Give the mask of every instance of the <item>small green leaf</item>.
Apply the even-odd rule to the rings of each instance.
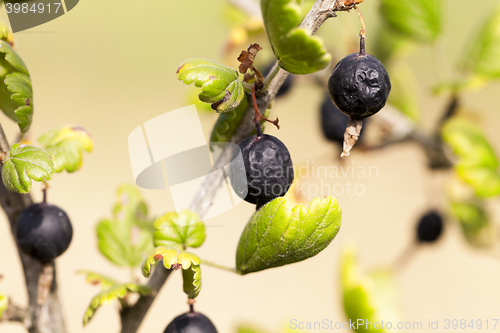
[[[292,208],[287,198],[280,197],[273,200],[265,205],[251,217],[239,240],[236,256],[236,269],[243,274],[250,273],[297,262],[313,257],[329,245],[341,228],[341,210],[336,199],[329,196],[320,199],[315,197],[307,209],[302,203]]]
[[[464,61],[465,67],[472,71],[474,73],[481,76],[492,79],[496,79],[500,78],[500,6],[498,6],[489,10],[490,15],[486,20],[482,19],[481,22],[484,22],[481,27],[472,37],[469,42],[468,49],[464,54],[466,55]]]
[[[387,269],[374,271],[367,275],[361,275],[358,270],[354,249],[350,248],[343,252],[341,264],[341,284],[342,288],[344,309],[347,317],[350,321],[359,323],[358,320],[363,320],[364,324],[355,326],[354,331],[358,333],[389,332],[392,330],[385,328],[375,329],[365,325],[367,321],[372,323],[384,321],[389,322],[396,322],[398,317],[397,312],[397,308],[396,293],[394,289],[394,273]]]
[[[19,107],[14,112],[21,132],[27,132],[31,125],[33,114],[33,94],[31,80],[29,76],[21,73],[14,73],[7,75],[4,81],[8,91],[12,94],[10,99]]]
[[[6,296],[1,292],[0,293],[0,320],[2,319],[2,315],[5,310],[7,310],[9,301],[8,297]]]
[[[410,67],[402,63],[395,66],[391,66],[389,71],[390,73],[392,89],[388,102],[402,113],[414,121],[418,121],[419,117],[419,111],[418,104],[415,92],[417,87],[415,76]]]
[[[185,210],[181,212],[180,216],[175,212],[170,212],[158,218],[154,223],[155,232],[154,233],[154,246],[164,246],[181,250],[187,247],[191,247],[195,248],[201,246],[205,239],[205,227],[203,222],[196,222],[200,220],[198,216],[195,212]]]
[[[164,246],[158,247],[146,257],[142,265],[142,273],[145,277],[149,277],[152,268],[158,261],[162,260],[163,264],[166,269],[172,269],[176,270],[182,268],[183,272],[183,289],[190,299],[196,298],[201,290],[201,270],[200,265],[201,261],[199,257],[192,253],[184,251],[178,251],[175,249],[168,248]]]
[[[0,20],[0,39],[9,43],[9,45],[13,46],[14,42],[14,38],[13,34],[10,30],[8,26],[5,22]]]
[[[433,42],[438,36],[442,29],[442,20],[441,16],[442,8],[440,0],[381,0],[381,12],[383,17],[392,28],[402,34],[418,41],[427,42]]]
[[[199,95],[199,99],[203,102],[212,104],[212,108],[219,112],[225,112],[233,110],[240,104],[245,95],[244,87],[242,82],[238,80],[239,75],[237,71],[212,61],[200,58],[191,58],[181,63],[177,71],[178,79],[183,81],[186,85],[194,82],[196,87],[201,87],[202,91]]]
[[[245,97],[236,109],[220,114],[215,124],[210,137],[210,142],[229,142],[234,132],[238,126],[246,110],[247,106],[247,100]]]
[[[100,221],[96,228],[98,239],[98,245],[100,252],[116,265],[130,267],[135,267],[140,265],[144,256],[153,248],[153,230],[151,222],[147,218],[147,207],[142,198],[138,189],[131,185],[121,185],[117,192],[117,202],[114,206],[113,211],[113,217],[110,219],[104,219]]]
[[[86,282],[93,285],[97,285],[99,284],[101,285],[101,289],[104,290],[110,288],[110,287],[118,284],[118,282],[113,279],[107,277],[98,273],[87,271],[81,270],[83,271],[78,271],[77,274],[82,274],[86,275]]]
[[[464,236],[467,242],[474,247],[485,248],[489,248],[494,245],[496,239],[495,234],[496,236],[494,225],[490,223],[488,216],[483,206],[480,202],[456,202],[452,204],[452,210],[459,222]]]
[[[49,154],[45,151],[37,147],[15,143],[10,150],[10,155],[4,162],[2,173],[2,179],[5,186],[12,192],[24,193],[28,193],[32,185],[32,180],[39,182],[51,180],[54,174],[54,165]]]
[[[28,76],[29,76],[29,73],[27,68],[25,64],[21,58],[19,56],[12,48],[9,44],[9,43],[1,39],[0,44],[0,53],[3,53],[6,61],[15,69],[19,72]]]
[[[328,66],[331,61],[331,56],[327,51],[321,38],[317,36],[312,36],[310,30],[303,28],[299,28],[301,8],[297,1],[289,0],[261,0],[261,8],[265,29],[275,55],[279,62],[280,67],[293,74],[309,74],[320,70]]]
[[[93,143],[89,133],[84,128],[75,126],[66,126],[49,131],[39,137],[38,140],[45,150],[51,154],[54,164],[56,172],[58,173],[64,170],[68,172],[73,172],[79,169],[83,162],[83,151],[90,152],[93,147]]]
[[[463,167],[459,165],[456,168],[457,173],[463,181],[469,184],[475,190],[475,194],[479,197],[483,198],[487,198],[495,196],[500,195],[500,176],[499,172],[495,169],[477,167]]]
[[[142,295],[146,295],[151,293],[152,291],[151,287],[134,283],[128,283],[126,284],[115,285],[110,288],[103,291],[94,297],[93,298],[84,315],[83,324],[84,326],[87,325],[92,318],[99,307],[103,305],[107,305],[114,301],[119,299],[123,299],[128,293],[138,293]]]

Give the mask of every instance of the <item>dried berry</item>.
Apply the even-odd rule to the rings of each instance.
[[[218,333],[215,327],[213,324],[207,317],[200,313],[194,312],[189,312],[176,317],[166,328],[164,333]]]
[[[18,244],[22,251],[44,263],[49,262],[62,254],[69,246],[72,239],[73,231],[71,223],[67,215],[63,210],[56,206],[42,203],[32,205],[23,211],[17,223],[16,233]]]
[[[242,142],[239,146],[242,156],[242,161],[234,160],[231,166],[230,177],[232,187],[241,198],[250,203],[256,204],[258,209],[263,205],[277,197],[280,197],[286,194],[294,179],[293,166],[289,151],[283,143],[276,137],[264,134],[260,136],[255,135]]]
[[[417,238],[419,242],[435,242],[439,238],[442,233],[443,227],[443,220],[439,212],[435,211],[430,211],[421,217],[419,222],[417,226]]]

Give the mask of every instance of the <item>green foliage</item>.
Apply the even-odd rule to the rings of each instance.
[[[452,210],[459,222],[464,236],[468,243],[474,247],[483,248],[490,248],[495,242],[495,229],[493,224],[491,224],[487,214],[483,206],[480,202],[454,202],[452,205]]]
[[[225,112],[233,110],[239,105],[245,96],[244,86],[242,82],[238,80],[239,75],[237,71],[212,61],[200,58],[191,58],[181,63],[177,71],[178,79],[181,80],[186,84],[190,84],[194,82],[196,87],[201,87],[202,91],[199,95],[199,99],[203,102],[212,104],[212,108],[219,112]]]
[[[142,265],[142,272],[145,277],[149,277],[152,268],[158,261],[162,260],[163,266],[167,269],[172,269],[176,270],[182,268],[183,280],[183,289],[190,299],[196,298],[201,290],[201,270],[200,265],[201,261],[199,257],[192,253],[184,251],[179,251],[162,246],[160,246],[150,253],[144,261]]]
[[[238,126],[246,110],[248,104],[247,102],[247,98],[245,97],[235,110],[230,111],[220,114],[215,124],[210,137],[210,142],[229,142],[234,132]]]
[[[354,249],[350,248],[343,252],[341,264],[341,284],[343,296],[343,302],[346,315],[351,321],[356,322],[358,319],[371,322],[396,322],[397,317],[396,313],[397,305],[394,287],[394,273],[389,270],[381,270],[375,271],[368,275],[362,275],[359,273]],[[364,325],[360,325],[354,331],[358,333],[383,332],[397,332],[396,330],[382,329],[368,328]]]
[[[491,14],[486,20],[482,20],[483,23],[481,28],[474,34],[470,40],[467,52],[465,52],[466,56],[464,60],[465,67],[470,70],[475,74],[481,76],[491,79],[496,79],[500,78],[500,5],[498,5],[494,10],[490,10]]]
[[[6,296],[1,292],[0,293],[0,320],[2,319],[2,315],[5,310],[7,310],[9,301],[8,297]]]
[[[92,298],[91,302],[86,311],[84,315],[83,322],[84,327],[90,321],[99,307],[103,305],[107,305],[116,300],[123,299],[130,293],[138,293],[142,295],[146,295],[151,293],[152,289],[148,286],[134,283],[128,283],[126,284],[117,284],[103,291]]]
[[[147,207],[141,196],[139,190],[134,186],[125,184],[119,187],[117,191],[117,201],[113,209],[113,216],[109,219],[104,219],[99,222],[96,229],[98,238],[98,247],[102,254],[115,264],[120,266],[135,267],[140,265],[144,256],[153,248],[152,225],[147,217]]]
[[[395,107],[405,115],[414,121],[419,121],[419,110],[415,92],[417,87],[415,76],[410,67],[405,64],[401,63],[390,67],[389,71],[390,73],[392,89],[388,99],[388,103]]]
[[[442,8],[440,0],[381,0],[381,12],[384,19],[393,29],[406,36],[415,40],[423,42],[433,42],[438,36],[442,29],[442,17],[441,19]]]
[[[320,70],[328,66],[331,61],[331,55],[327,52],[322,39],[316,36],[312,36],[310,30],[303,28],[299,28],[301,8],[297,1],[289,0],[261,0],[261,8],[265,29],[275,55],[279,62],[280,67],[294,74],[309,74]]]
[[[28,193],[32,185],[32,180],[40,182],[51,180],[55,172],[54,165],[49,154],[45,151],[37,147],[21,144],[15,144],[11,147],[9,156],[4,161],[2,173],[2,179],[5,186],[12,192],[24,193]]]
[[[89,133],[83,128],[75,126],[66,126],[49,131],[39,137],[38,140],[42,146],[52,157],[57,174],[65,169],[68,172],[73,172],[79,169],[83,162],[83,150],[90,152],[93,147],[93,143]]]
[[[0,108],[8,117],[17,122],[20,129],[23,133],[28,131],[32,121],[33,111],[33,94],[31,80],[26,66],[22,60],[12,48],[6,40],[0,40]]]
[[[203,222],[198,222],[200,217],[195,213],[184,209],[179,216],[176,212],[170,212],[156,219],[154,223],[155,232],[154,233],[154,246],[163,246],[177,250],[181,250],[187,247],[191,247],[195,248],[201,246],[205,239],[205,227]]]
[[[297,262],[313,257],[329,245],[341,228],[341,210],[336,199],[329,196],[320,199],[315,197],[308,208],[301,204],[292,208],[287,198],[277,198],[266,204],[252,216],[240,238],[236,255],[236,269],[243,274],[250,273]]]
[[[458,162],[455,166],[458,175],[475,190],[476,195],[480,197],[490,197],[500,194],[500,175],[498,171],[499,162],[490,144],[483,134],[481,130],[466,120],[453,118],[447,121],[443,128],[442,135],[445,142],[449,144],[458,158]]]
[[[114,285],[118,284],[118,282],[113,279],[110,278],[95,272],[87,271],[82,270],[77,272],[79,274],[84,274],[86,277],[86,282],[93,285],[100,285],[102,290],[108,289],[109,288]]]

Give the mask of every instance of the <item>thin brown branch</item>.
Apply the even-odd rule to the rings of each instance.
[[[11,299],[9,299],[9,303],[7,308],[2,314],[0,321],[18,322],[24,324],[28,314],[26,309],[20,307],[13,303]]]

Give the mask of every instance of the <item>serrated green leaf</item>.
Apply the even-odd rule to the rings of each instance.
[[[97,295],[93,298],[84,315],[83,322],[83,326],[87,325],[92,318],[99,307],[103,305],[107,305],[116,300],[124,298],[130,292],[134,293],[138,293],[142,295],[146,295],[151,293],[152,291],[151,287],[134,283],[126,283],[128,284],[115,285],[112,287],[103,291]]]
[[[95,272],[82,270],[83,271],[78,271],[77,274],[84,274],[86,277],[86,282],[93,285],[97,285],[100,284],[102,290],[108,289],[113,286],[118,284],[119,283],[115,280]]]
[[[240,104],[245,95],[243,83],[238,80],[239,75],[237,71],[212,61],[200,58],[191,58],[181,63],[177,71],[178,79],[183,81],[186,85],[194,82],[195,86],[202,89],[199,98],[202,102],[211,103],[213,108],[219,112],[225,112],[233,110]]]
[[[472,71],[474,73],[481,76],[492,79],[496,79],[500,78],[500,7],[498,4],[497,7],[489,11],[491,14],[486,20],[482,19],[482,26],[471,38],[468,46],[468,50],[464,52],[465,56],[464,63],[465,67]]]
[[[21,73],[13,73],[6,76],[4,82],[8,91],[12,94],[10,98],[18,107],[14,112],[21,132],[27,132],[31,125],[33,116],[33,94],[31,80],[29,76]]]
[[[144,256],[153,248],[153,229],[152,224],[147,218],[147,207],[140,194],[139,190],[135,187],[131,185],[126,184],[119,187],[117,191],[117,201],[113,208],[113,217],[110,219],[104,219],[100,221],[96,228],[98,239],[98,245],[100,252],[112,262],[120,266],[135,267],[140,265]]]
[[[331,55],[327,52],[322,39],[317,36],[312,36],[310,30],[303,28],[299,28],[301,11],[300,6],[296,1],[290,0],[261,0],[261,7],[265,30],[271,44],[274,53],[279,62],[280,67],[293,74],[309,74],[320,70],[328,66],[331,61]]]
[[[392,87],[388,102],[402,113],[414,121],[419,121],[419,110],[416,95],[416,79],[414,74],[410,67],[402,63],[395,66],[391,66],[389,71],[390,73]]]
[[[2,173],[2,179],[5,186],[12,192],[24,193],[28,193],[32,185],[32,180],[39,182],[51,180],[54,174],[54,165],[49,154],[45,151],[37,147],[16,143],[11,147],[9,156],[4,163]]]
[[[0,294],[0,320],[1,320],[3,312],[8,309],[9,300],[7,296],[5,296],[1,291]]]
[[[452,204],[452,210],[459,222],[464,236],[467,242],[474,247],[485,248],[489,248],[495,243],[496,235],[494,226],[490,222],[487,214],[482,204],[478,202],[456,202]]]
[[[341,264],[341,283],[343,298],[344,310],[348,319],[352,322],[358,322],[358,320],[368,321],[372,323],[384,321],[393,323],[397,321],[397,309],[396,294],[394,288],[394,273],[387,269],[374,271],[367,275],[362,275],[358,270],[354,249],[350,248],[343,252]],[[358,325],[353,330],[358,333],[387,332],[399,332],[393,327],[392,329],[382,328],[376,329],[372,326]]]
[[[9,44],[9,43],[1,39],[0,44],[0,53],[2,53],[5,55],[4,57],[7,62],[14,68],[21,73],[26,75],[29,76],[29,73],[27,68],[25,64],[21,58],[19,56],[12,48]]]
[[[251,217],[240,238],[236,255],[236,266],[238,271],[243,274],[250,273],[297,262],[313,257],[329,245],[341,228],[341,210],[335,197],[327,197],[313,199],[308,208],[301,204],[292,208],[287,198],[280,197],[273,200],[265,205]]]
[[[442,11],[441,0],[381,0],[381,13],[386,22],[396,31],[418,41],[427,42],[431,42],[435,40],[442,31],[442,20],[441,15]]]
[[[76,126],[65,126],[50,131],[39,137],[38,140],[43,147],[52,157],[57,174],[65,169],[68,172],[73,172],[79,169],[83,162],[83,151],[92,152],[93,143],[89,133],[84,128]]]
[[[184,251],[178,251],[174,249],[163,246],[158,247],[147,256],[142,265],[142,273],[145,277],[149,277],[152,268],[158,261],[162,260],[163,266],[167,269],[172,269],[176,270],[182,268],[183,272],[183,289],[190,299],[196,298],[201,290],[202,283],[201,280],[201,270],[200,265],[201,261],[199,257],[192,253]]]
[[[247,98],[244,98],[240,104],[234,110],[230,111],[220,114],[215,124],[210,137],[210,142],[229,142],[234,132],[238,126],[246,110],[247,106]]]
[[[201,222],[196,222],[200,220],[198,216],[194,211],[183,210],[179,216],[176,212],[170,212],[158,218],[154,223],[155,232],[154,233],[154,246],[164,246],[180,250],[184,249],[186,247],[191,247],[195,248],[201,246],[205,239],[205,225]]]

